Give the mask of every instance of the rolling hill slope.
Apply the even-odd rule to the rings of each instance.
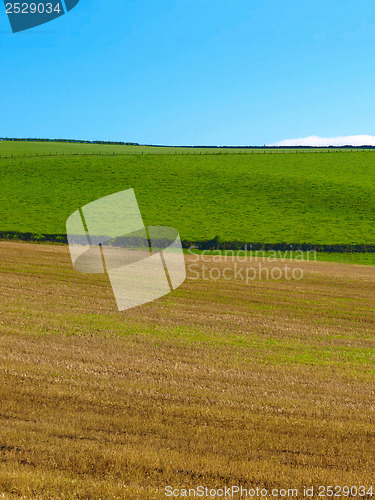
[[[375,151],[361,152],[293,151],[262,154],[259,150],[252,154],[252,150],[228,150],[226,155],[220,149],[217,155],[211,150],[188,150],[126,146],[51,143],[1,142],[0,144],[1,199],[2,215],[0,230],[55,234],[65,232],[65,222],[68,216],[79,207],[98,198],[123,189],[134,188],[146,224],[170,225],[178,229],[183,239],[199,240],[213,238],[216,234],[224,241],[238,240],[248,242],[332,244],[375,244]]]

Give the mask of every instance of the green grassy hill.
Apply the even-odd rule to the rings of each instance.
[[[11,142],[1,141],[0,146],[0,161],[1,183],[0,200],[2,208],[0,230],[42,233],[64,233],[66,218],[79,207],[100,197],[129,188],[134,188],[146,224],[169,225],[178,229],[183,239],[209,239],[218,234],[223,241],[239,240],[248,242],[332,244],[375,244],[375,151],[356,152],[308,151],[265,152],[258,150],[198,150],[105,145]]]

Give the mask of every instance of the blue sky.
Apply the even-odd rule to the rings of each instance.
[[[375,2],[371,0],[230,0],[80,0],[79,5],[69,13],[43,26],[15,34],[11,32],[4,7],[0,5],[1,94],[0,117],[0,136],[17,137],[38,137],[119,140],[143,143],[179,145],[263,145],[291,138],[316,135],[326,137],[366,134],[375,135]]]

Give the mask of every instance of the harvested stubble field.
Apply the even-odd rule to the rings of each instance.
[[[164,498],[164,487],[231,486],[302,489],[303,485],[372,485],[375,459],[374,309],[375,267],[320,262],[290,263],[304,269],[304,278],[298,282],[257,280],[247,284],[243,281],[188,279],[179,290],[153,303],[122,313],[117,312],[109,284],[105,275],[82,275],[72,268],[67,247],[0,242],[1,285],[0,289],[1,395],[0,426],[0,491],[4,498],[106,498],[152,499]],[[233,262],[214,263],[212,258],[205,266],[229,267]],[[188,266],[196,258],[186,255]]]

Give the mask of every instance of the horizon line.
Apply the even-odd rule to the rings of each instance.
[[[175,145],[153,144],[144,144],[133,142],[98,140],[69,139],[53,138],[15,138],[1,137],[0,141],[5,142],[50,142],[71,143],[100,145],[114,145],[129,146],[158,148],[171,148],[210,149],[347,149],[345,148],[360,149],[366,148],[369,149],[375,149],[375,145],[364,144],[362,145],[357,145],[347,144],[338,146],[332,145],[313,146],[313,145],[248,145]]]

